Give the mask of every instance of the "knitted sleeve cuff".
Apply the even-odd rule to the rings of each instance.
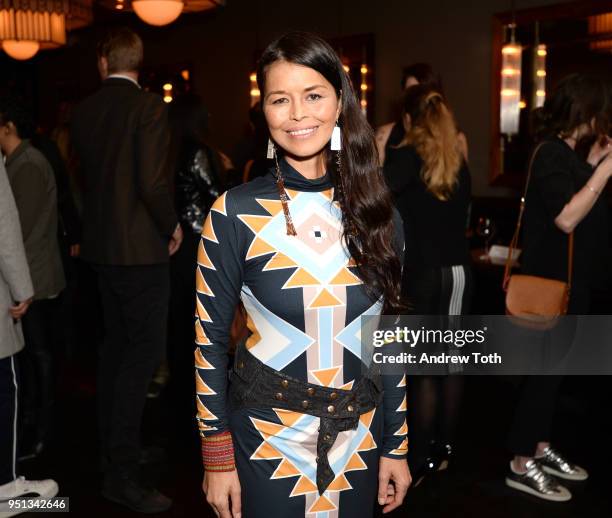
[[[227,431],[210,436],[201,436],[201,448],[204,467],[205,471],[218,472],[227,472],[235,470],[235,464],[233,443],[231,433]]]

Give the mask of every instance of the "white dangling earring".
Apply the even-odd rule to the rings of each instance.
[[[340,151],[341,149],[341,131],[337,121],[336,124],[333,130],[331,138],[330,149],[333,151]]]
[[[268,141],[267,150],[267,159],[273,159],[275,156],[275,147],[273,142],[269,137]]]

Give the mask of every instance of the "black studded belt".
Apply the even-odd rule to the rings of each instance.
[[[230,388],[229,393],[232,409],[249,408],[279,408],[308,414],[321,418],[317,443],[317,487],[320,495],[324,492],[335,477],[328,460],[328,454],[336,439],[339,432],[357,428],[360,415],[368,412],[381,403],[382,393],[379,377],[374,377],[371,369],[349,390],[338,389],[304,382],[286,375],[264,364],[254,356],[243,346],[238,346],[234,364],[230,377]]]

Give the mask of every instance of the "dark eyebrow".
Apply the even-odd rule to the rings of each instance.
[[[304,92],[309,92],[314,90],[318,88],[326,88],[325,85],[319,84],[311,86],[310,86],[304,89]],[[267,98],[272,95],[277,95],[284,94],[288,93],[286,91],[278,90],[277,91],[273,91],[266,94],[265,98]]]

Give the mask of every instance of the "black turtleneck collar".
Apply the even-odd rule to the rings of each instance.
[[[279,164],[283,177],[284,183],[286,188],[306,192],[319,192],[327,190],[333,187],[330,175],[327,171],[322,177],[315,179],[309,179],[305,177],[294,168],[283,158],[279,160]],[[273,168],[270,172],[275,179],[275,172]]]

